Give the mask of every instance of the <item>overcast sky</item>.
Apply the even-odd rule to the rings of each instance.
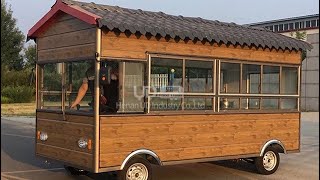
[[[188,16],[197,17],[201,17],[206,19],[217,20],[227,22],[234,22],[238,24],[244,24],[277,19],[281,18],[285,18],[319,13],[319,0],[241,0],[80,0],[87,2],[94,2],[97,4],[102,4],[115,5],[128,8],[155,11],[161,11],[168,14]],[[4,0],[12,7],[13,15],[17,20],[18,28],[26,35],[29,29],[49,11],[51,7],[55,2],[55,0]]]

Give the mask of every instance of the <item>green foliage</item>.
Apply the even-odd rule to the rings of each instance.
[[[36,47],[35,45],[32,45],[28,46],[25,50],[25,60],[26,60],[25,64],[25,68],[35,68],[36,62]]]
[[[52,73],[45,73],[44,76],[44,90],[53,91],[61,91],[61,76],[60,74]]]
[[[23,34],[16,26],[16,20],[17,19],[13,18],[11,8],[7,8],[7,4],[6,4],[5,0],[1,0],[1,65],[3,66],[7,66],[10,70],[14,69],[15,70],[21,70],[23,67],[23,56],[19,53],[21,52],[23,48],[24,38],[25,38]]]
[[[295,33],[295,38],[301,40],[306,40],[307,35],[306,31],[301,32],[297,31]]]
[[[1,104],[6,104],[13,103],[13,100],[7,97],[3,96],[1,96]]]
[[[306,31],[300,32],[301,31],[296,31],[294,34],[292,31],[291,36],[299,40],[304,40],[302,41],[306,40],[307,36],[307,32]],[[303,61],[306,57],[306,52],[304,49],[301,54],[301,58]]]
[[[35,91],[36,90],[32,87],[26,86],[20,86],[14,87],[8,86],[1,89],[1,97],[2,95],[1,102],[3,98],[3,97],[11,102],[10,100],[12,100],[12,103],[25,103],[32,102],[34,97]]]
[[[1,88],[8,86],[34,86],[34,81],[35,80],[31,81],[31,78],[34,78],[34,76],[32,76],[33,73],[31,69],[25,69],[20,71],[16,71],[12,70],[10,71],[5,67],[1,67]]]

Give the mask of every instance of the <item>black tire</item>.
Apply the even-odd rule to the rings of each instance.
[[[280,158],[279,154],[276,149],[270,146],[266,148],[263,154],[263,156],[255,158],[255,165],[257,170],[260,174],[267,175],[273,174],[278,168],[280,163]],[[265,161],[265,165],[264,163]]]
[[[147,173],[147,175],[146,180],[151,180],[152,178],[152,167],[150,163],[146,160],[141,157],[135,157],[130,160],[129,161],[121,171],[118,171],[118,180],[130,180],[130,174],[132,177],[133,175],[138,176],[145,175],[145,170]],[[128,175],[129,177],[127,177],[127,173],[128,171]],[[137,172],[134,172],[135,171]]]
[[[88,173],[87,171],[82,170],[69,166],[64,165],[65,170],[70,174],[73,176],[75,176],[84,175]]]

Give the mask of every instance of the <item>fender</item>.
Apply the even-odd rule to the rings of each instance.
[[[273,139],[274,140],[270,140],[265,143],[261,149],[260,156],[263,156],[263,154],[266,148],[271,145],[273,144],[277,144],[281,146],[284,151],[284,154],[287,154],[285,147],[281,141]]]
[[[155,158],[160,166],[161,164],[162,166],[162,163],[160,159],[157,155],[157,154],[150,150],[146,149],[138,149],[140,150],[136,150],[130,153],[125,159],[122,164],[120,168],[120,170],[122,170],[128,161],[133,157],[137,155],[146,154],[151,156]]]

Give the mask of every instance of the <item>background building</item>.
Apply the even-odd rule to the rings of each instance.
[[[284,35],[293,37],[297,37],[306,41],[313,45],[313,49],[307,52],[306,57],[302,64],[301,95],[302,96],[301,103],[301,107],[302,111],[319,111],[319,14],[303,16],[281,19],[269,21],[260,22],[249,24],[247,25],[254,27],[260,27],[265,28]]]

